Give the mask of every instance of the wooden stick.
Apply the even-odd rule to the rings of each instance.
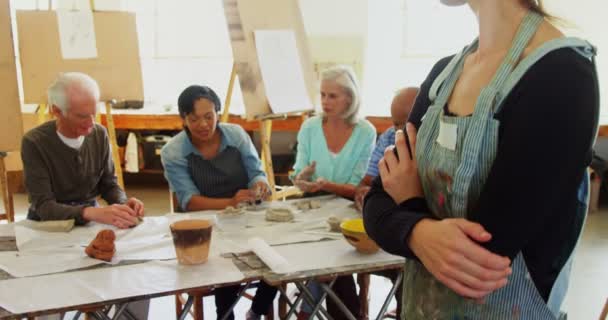
[[[275,182],[274,171],[272,161],[272,155],[270,146],[270,142],[272,129],[272,120],[261,120],[260,123],[261,145],[261,158],[263,166],[267,176],[273,199],[276,193],[275,186]]]
[[[9,189],[7,176],[5,164],[5,159],[6,153],[0,151],[0,191],[2,194],[2,198],[5,209],[5,215],[4,215],[8,222],[14,222],[14,213],[11,212],[10,203],[8,195]]]
[[[227,123],[229,119],[229,113],[234,85],[237,73],[236,70],[236,63],[233,62],[230,78],[225,100],[223,113],[222,113],[220,121],[223,123]]]
[[[115,170],[115,174],[117,178],[119,186],[124,190],[125,190],[122,170],[116,137],[116,133],[114,124],[112,116],[112,102],[106,102],[106,121],[107,125],[108,135],[110,142]]]

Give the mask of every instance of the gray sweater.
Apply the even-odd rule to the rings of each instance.
[[[28,214],[28,218],[34,220],[54,220],[75,219],[76,224],[85,224],[82,214],[85,207],[96,205],[96,197],[99,195],[110,204],[119,203],[124,203],[128,200],[123,190],[119,187],[115,173],[107,133],[104,127],[96,124],[92,132],[86,136],[82,145],[78,150],[69,147],[58,137],[55,121],[50,121],[31,130],[23,136],[21,152],[24,168],[25,185],[28,192],[31,205]]]

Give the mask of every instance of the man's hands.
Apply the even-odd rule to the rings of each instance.
[[[358,185],[355,191],[355,198],[354,196],[355,204],[357,210],[362,211],[364,199],[370,189],[370,186],[364,185]]]
[[[139,218],[144,216],[144,206],[142,202],[135,198],[130,198],[126,204],[115,204],[104,207],[86,207],[83,211],[83,218],[89,221],[93,221],[105,224],[113,225],[119,228],[124,229],[132,227],[138,224]]]
[[[126,204],[128,206],[136,213],[138,217],[143,217],[144,215],[144,206],[143,202],[136,198],[132,197],[130,198],[129,198]]]

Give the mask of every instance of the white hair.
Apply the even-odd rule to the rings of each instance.
[[[351,103],[347,108],[342,115],[346,122],[352,125],[358,123],[358,113],[360,109],[360,97],[359,88],[354,71],[350,66],[338,65],[325,70],[321,73],[321,81],[331,81],[336,83],[342,87],[351,98]]]
[[[70,107],[67,92],[69,88],[76,87],[91,95],[96,101],[99,101],[100,95],[99,87],[96,81],[88,75],[80,72],[69,72],[65,73],[61,73],[57,78],[50,86],[47,91],[49,106],[55,106],[65,115]]]

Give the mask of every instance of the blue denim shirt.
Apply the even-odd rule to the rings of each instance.
[[[384,133],[380,135],[378,139],[370,160],[366,175],[368,175],[374,178],[379,175],[378,163],[383,156],[386,148],[390,146],[395,144],[395,134],[396,132],[394,127],[391,127],[384,132]]]
[[[193,153],[198,155],[204,158],[200,152],[193,146],[190,139],[184,130],[171,139],[161,150],[161,159],[164,169],[164,174],[171,188],[176,194],[183,211],[193,195],[200,195],[200,192],[194,183],[189,172],[187,156]],[[232,124],[221,123],[216,127],[221,136],[221,142],[219,152],[221,152],[229,146],[236,148],[241,154],[242,160],[248,176],[249,187],[259,181],[263,181],[268,184],[265,172],[262,169],[261,162],[257,152],[249,136],[240,126]]]

